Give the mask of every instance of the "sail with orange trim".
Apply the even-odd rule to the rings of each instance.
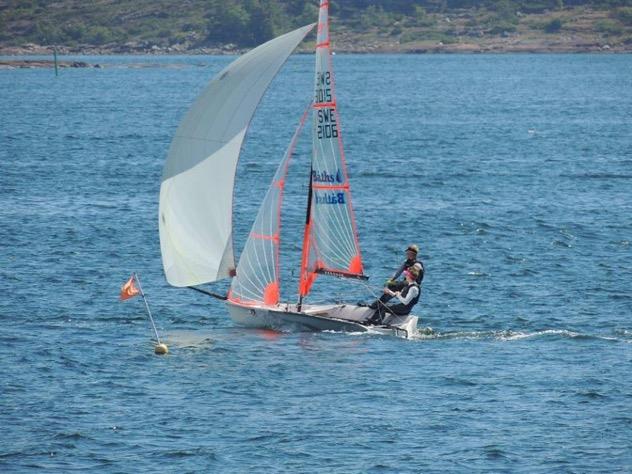
[[[317,274],[321,273],[347,277],[364,278],[363,267],[351,198],[349,179],[346,165],[335,93],[328,19],[328,0],[321,0],[320,6],[316,45],[316,66],[312,132],[312,161],[307,216],[304,237],[299,287],[299,293],[302,297],[308,294]]]
[[[280,285],[279,256],[281,221],[281,209],[286,177],[293,152],[309,112],[309,107],[303,115],[284,157],[276,171],[271,184],[260,206],[258,213],[239,260],[235,276],[232,281],[229,299],[234,302],[247,305],[264,304],[268,306],[273,306],[279,303],[280,295]]]

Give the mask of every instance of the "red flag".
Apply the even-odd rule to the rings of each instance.
[[[126,283],[122,286],[120,294],[120,300],[125,300],[131,298],[140,294],[139,290],[135,285],[135,279],[133,274]]]

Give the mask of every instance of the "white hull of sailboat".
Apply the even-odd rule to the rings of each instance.
[[[369,326],[363,323],[373,313],[371,309],[354,305],[343,304],[333,305],[304,305],[299,313],[295,304],[281,304],[274,307],[251,305],[241,305],[234,302],[228,301],[227,306],[230,315],[234,322],[245,327],[267,329],[285,329],[319,331],[369,332],[398,337],[409,338],[416,334],[417,330],[418,317],[413,315],[401,316],[391,316],[384,322],[388,324],[381,326]]]

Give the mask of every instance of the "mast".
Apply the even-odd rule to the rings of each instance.
[[[307,292],[303,293],[303,272],[307,269],[309,254],[309,244],[310,222],[312,198],[312,176],[313,168],[310,166],[310,176],[308,194],[306,216],[303,244],[301,263],[301,288],[299,292],[299,301],[296,309],[300,312],[302,309],[302,305],[304,296]]]

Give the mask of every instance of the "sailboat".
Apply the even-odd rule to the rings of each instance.
[[[214,77],[183,118],[172,141],[164,168],[160,190],[159,225],[162,259],[165,276],[170,285],[195,289],[224,300],[231,318],[237,323],[246,327],[281,329],[290,326],[311,330],[368,331],[408,338],[416,332],[417,316],[389,316],[382,325],[372,326],[368,322],[374,310],[354,304],[310,304],[306,301],[316,280],[320,275],[366,280],[355,220],[336,100],[330,42],[327,0],[320,0],[315,50],[315,83],[313,100],[305,112],[268,189],[236,266],[233,245],[233,191],[237,164],[249,124],[265,91],[289,56],[316,24],[308,25],[266,42],[238,58]],[[280,260],[282,203],[289,164],[303,127],[311,114],[312,120],[312,153],[297,298],[295,302],[281,302]],[[229,294],[219,295],[198,286],[232,277]]]

